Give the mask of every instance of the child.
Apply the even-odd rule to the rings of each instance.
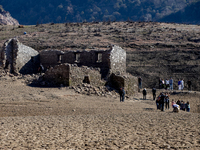
[[[188,101],[186,104],[186,111],[189,112],[190,112],[190,105]]]
[[[172,108],[174,104],[176,104],[174,100],[172,99],[171,107],[172,105]]]
[[[173,104],[172,108],[173,106],[173,112],[174,112],[178,113],[179,111],[179,105],[177,104]]]

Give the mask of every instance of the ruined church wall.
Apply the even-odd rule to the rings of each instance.
[[[1,52],[1,61],[2,67],[6,67],[5,68],[10,70],[11,73],[18,73],[18,72],[23,74],[30,73],[34,73],[38,70],[37,69],[39,62],[39,53],[33,49],[29,47],[24,45],[17,40],[19,39],[14,38],[12,39],[10,39],[5,42],[3,48]]]
[[[117,74],[121,74],[126,73],[126,51],[121,48],[122,47],[117,46],[113,46],[112,49],[112,51],[110,53],[110,72]]]
[[[30,47],[24,45],[18,42],[17,43],[16,45],[17,47],[13,49],[17,49],[14,51],[16,52],[18,48],[18,52],[16,54],[16,69],[21,73],[26,73],[24,74],[32,73],[36,73],[39,65],[39,53],[35,50]]]
[[[49,67],[49,66],[53,67],[62,63],[63,63],[65,62],[60,62],[58,56],[61,55],[61,57],[64,53],[63,51],[57,50],[44,50],[40,52],[40,62],[45,68],[45,69]]]
[[[47,81],[52,83],[53,84],[58,85],[62,84],[66,86],[69,86],[70,85],[69,80],[70,69],[70,65],[68,64],[60,64],[62,65],[58,65],[54,67],[49,68],[45,73],[44,78]]]
[[[61,64],[54,67],[52,67],[45,72],[44,79],[52,84],[56,85],[60,85],[62,84],[66,86],[74,86],[82,84],[84,82],[85,76],[88,76],[89,78],[90,84],[96,86],[101,86],[105,85],[105,82],[102,81],[100,72],[98,68],[89,68],[86,66],[78,67],[78,66],[74,64],[70,64],[64,63],[65,64]]]
[[[108,74],[110,66],[110,62],[109,58],[110,54],[110,51],[101,50],[81,51],[65,51],[65,52],[57,50],[45,50],[41,52],[40,53],[40,61],[46,69],[48,66],[52,66],[53,67],[62,63],[77,64],[77,66],[86,66],[96,68],[100,68],[101,70],[102,77],[106,76]],[[99,57],[98,56],[100,53],[102,56],[100,61],[98,61]],[[79,54],[80,57],[77,60],[76,54]],[[60,57],[60,61],[59,59],[58,57]]]
[[[69,51],[49,50],[45,50],[41,52],[40,53],[40,61],[46,69],[49,65],[53,67],[62,63],[77,64],[77,66],[86,66],[96,68],[100,68],[101,78],[105,78],[109,74],[113,73],[117,74],[121,74],[126,72],[126,53],[123,49],[118,46],[114,46],[109,50],[97,50],[85,51],[87,50],[82,51],[76,50],[78,51]]]
[[[75,86],[83,83],[83,81],[86,75],[87,77],[88,75],[90,82],[90,84],[94,86],[104,86],[106,82],[101,80],[101,76],[100,69],[98,68],[91,68],[91,67],[89,68],[86,66],[79,67],[74,65],[71,65],[70,70],[70,80],[71,86]]]
[[[63,59],[67,61],[69,57],[73,58],[75,59],[70,62],[71,63],[75,63],[79,66],[86,66],[96,68],[100,68],[101,76],[101,78],[107,77],[105,76],[108,74],[109,70],[109,66],[110,62],[109,57],[109,51],[97,50],[99,51],[95,50],[90,50],[92,51],[84,51],[80,52],[80,61],[76,62],[75,56],[75,53],[78,53],[76,52],[70,52],[74,54],[69,55],[63,55],[66,57]],[[99,59],[98,56],[100,53],[102,56],[100,61],[97,59]]]
[[[68,63],[72,64],[76,63],[79,66],[84,65],[82,66],[96,67],[101,68],[106,67],[104,68],[109,68],[109,51],[97,50],[99,51],[95,50],[90,50],[92,51],[68,51],[64,52],[64,55],[62,57],[62,62],[64,63]],[[98,60],[98,53],[101,53],[102,55],[102,59],[99,63]],[[80,54],[80,58],[77,62],[76,58],[76,54]]]
[[[118,90],[121,88],[125,88],[124,89],[126,93],[126,95],[130,95],[128,96],[134,95],[137,91],[137,77],[135,77],[129,74],[117,75],[116,75],[113,73],[110,77],[110,81],[113,87]]]
[[[135,95],[133,94],[137,93],[138,87],[138,78],[129,74],[127,74],[123,76],[125,80],[125,84],[124,88],[126,92],[127,95]]]
[[[1,63],[1,65],[4,69],[6,63],[6,59],[9,63],[10,62],[12,61],[11,55],[12,56],[11,54],[10,56],[12,48],[11,41],[13,39],[10,39],[5,42],[1,51],[1,59],[0,57],[1,61],[0,59]]]

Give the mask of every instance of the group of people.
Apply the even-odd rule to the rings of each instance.
[[[168,109],[169,111],[169,105],[170,107],[169,103],[170,103],[169,97],[169,93],[159,93],[161,94],[157,97],[156,101],[157,109],[161,109],[159,110],[164,111],[164,107],[165,105],[165,110],[167,110]],[[174,112],[179,112],[177,111],[181,110],[185,111],[190,112],[190,105],[188,100],[186,104],[184,101],[177,100],[179,101],[176,102],[173,100],[172,99],[171,106],[172,107]]]
[[[190,105],[188,100],[186,104],[184,101],[177,100],[179,101],[175,102],[173,99],[172,101],[172,107],[175,109],[172,111],[177,112],[179,111],[180,108],[180,110],[190,112]]]
[[[169,101],[170,103],[169,98],[169,93],[164,93],[166,94],[163,93],[159,93],[161,94],[157,97],[156,101],[157,109],[161,109],[159,110],[164,111],[164,107],[165,105],[165,109],[169,109]]]
[[[173,90],[173,79],[172,78],[168,79],[165,80],[160,78],[159,81],[159,89]]]
[[[173,90],[173,81],[172,76],[170,79],[166,79],[166,80],[160,78],[159,81],[159,89]],[[184,81],[184,79],[179,79],[178,82],[178,90],[183,90],[184,88],[184,84],[185,86]],[[188,90],[191,91],[191,87],[192,83],[191,80],[188,80],[187,83]]]

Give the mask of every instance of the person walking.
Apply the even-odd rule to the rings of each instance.
[[[160,77],[159,82],[159,89],[162,89],[162,79]]]
[[[156,98],[156,89],[155,86],[152,90],[153,98],[154,101]]]
[[[173,91],[173,81],[172,76],[169,81],[170,87],[169,89]]]
[[[165,108],[169,110],[169,97],[166,93],[165,96]]]
[[[146,100],[146,97],[147,93],[146,88],[144,88],[143,93],[143,99]]]
[[[162,88],[165,88],[165,82],[163,78],[162,81]]]
[[[181,90],[181,80],[179,78],[178,85],[178,90]]]
[[[163,93],[161,94],[160,103],[161,111],[164,111],[164,105],[165,99],[165,95]]]
[[[157,110],[160,109],[160,104],[161,92],[160,95],[157,97],[156,102]]]
[[[119,95],[120,93],[120,102],[124,102],[125,94],[125,92],[123,88],[120,88]]]
[[[188,80],[187,83],[188,87],[188,91],[191,92],[191,84],[192,84],[190,80]]]
[[[166,90],[169,90],[170,85],[169,84],[169,80],[167,78],[165,82],[166,86]]]
[[[140,76],[138,79],[138,91],[139,93],[141,88],[142,90],[142,78]]]
[[[181,83],[181,89],[183,92],[184,86],[184,80],[182,78]]]
[[[40,74],[40,75],[44,72],[44,68],[42,64],[40,62],[40,65],[38,69],[38,71]]]

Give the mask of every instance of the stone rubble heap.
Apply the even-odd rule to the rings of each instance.
[[[24,75],[17,73],[19,74],[15,74],[15,75],[4,70],[1,70],[0,73],[0,80],[5,80],[12,79],[14,81],[19,80],[23,80],[21,81],[28,85],[29,84],[33,83],[33,82],[38,80],[40,76],[39,74],[30,74]]]
[[[80,85],[74,86],[72,86],[72,89],[74,89],[74,91],[80,94],[90,95],[103,96],[107,97],[110,96],[115,96],[119,95],[114,89],[108,86],[102,86],[96,87],[89,84],[85,84],[85,83]]]
[[[100,96],[107,97],[118,97],[119,95],[119,93],[114,89],[108,86],[100,86],[96,87],[86,83],[85,83],[74,86],[68,88],[74,89],[75,92],[79,94],[90,95]],[[33,74],[21,75],[23,74],[14,75],[8,72],[2,70],[0,74],[0,80],[5,80],[12,79],[14,81],[18,80],[22,80],[22,82],[28,85],[32,84],[40,86],[50,86],[51,84],[46,82],[43,80],[41,80],[42,76],[42,75],[37,74]],[[61,85],[59,86],[62,88],[65,86]]]

